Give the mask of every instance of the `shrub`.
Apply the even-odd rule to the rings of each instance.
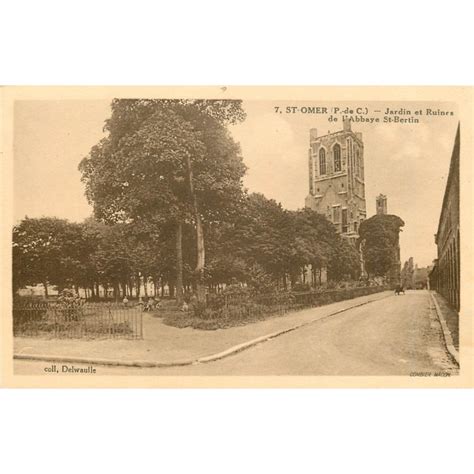
[[[304,292],[311,291],[311,287],[309,284],[305,283],[299,283],[299,282],[292,286],[292,291],[297,292]]]
[[[206,303],[201,302],[197,302],[192,305],[192,312],[195,318],[207,319],[207,313],[208,312]]]
[[[352,286],[354,287],[328,290],[321,289],[317,291],[299,292],[282,292],[266,294],[254,294],[247,288],[233,287],[218,295],[209,295],[207,305],[199,304],[193,305],[193,310],[188,313],[167,314],[163,322],[166,324],[177,327],[192,327],[197,329],[210,330],[235,326],[267,318],[276,315],[282,315],[289,311],[292,311],[329,304],[335,302],[380,292],[387,288],[380,286]]]

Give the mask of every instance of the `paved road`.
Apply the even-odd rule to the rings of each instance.
[[[446,352],[439,323],[427,291],[410,291],[405,295],[389,297],[316,322],[219,361],[183,367],[145,369],[118,367],[96,367],[98,375],[408,375],[414,372],[448,372],[454,375],[458,370]],[[50,363],[40,362],[15,361],[15,374],[40,375]]]

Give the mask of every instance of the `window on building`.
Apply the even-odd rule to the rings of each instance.
[[[357,232],[358,232],[358,224],[356,220],[354,223],[354,231]]]
[[[333,148],[334,158],[334,171],[337,172],[341,171],[342,167],[341,166],[341,148],[339,144],[335,144]]]
[[[333,223],[336,224],[340,223],[340,206],[334,206],[333,209]]]
[[[325,175],[326,173],[326,154],[324,149],[321,149],[319,152],[319,161],[320,175]]]
[[[348,215],[346,207],[345,209],[342,209],[342,232],[345,233],[348,231],[348,221],[347,217]]]

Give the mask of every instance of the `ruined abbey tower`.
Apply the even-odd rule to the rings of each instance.
[[[380,195],[376,197],[376,214],[379,215],[386,215],[387,213],[387,198],[385,195],[381,194]]]
[[[353,132],[349,121],[343,121],[343,130],[319,136],[316,129],[310,129],[310,146],[308,154],[309,174],[309,193],[305,201],[305,206],[325,215],[336,227],[341,234],[354,242],[358,237],[358,229],[360,224],[366,217],[365,185],[364,178],[364,147],[361,133]]]

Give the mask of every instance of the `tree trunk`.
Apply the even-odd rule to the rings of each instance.
[[[197,250],[197,264],[195,269],[197,277],[196,282],[197,293],[197,297],[199,302],[205,302],[205,287],[204,276],[205,258],[204,235],[201,220],[199,215],[196,210],[196,228]]]
[[[48,284],[47,282],[43,282],[44,289],[45,293],[45,297],[48,298]]]
[[[141,293],[141,276],[139,271],[136,275],[136,294],[137,298],[139,298]]]
[[[176,229],[176,301],[179,306],[181,306],[183,302],[183,263],[182,240],[182,223],[178,221]]]
[[[193,174],[190,155],[186,152],[186,161],[188,176],[190,194],[192,202],[196,228],[197,261],[195,269],[196,281],[197,298],[200,303],[205,303],[206,299],[205,292],[204,271],[205,265],[205,246],[203,229],[197,198],[194,189]]]

